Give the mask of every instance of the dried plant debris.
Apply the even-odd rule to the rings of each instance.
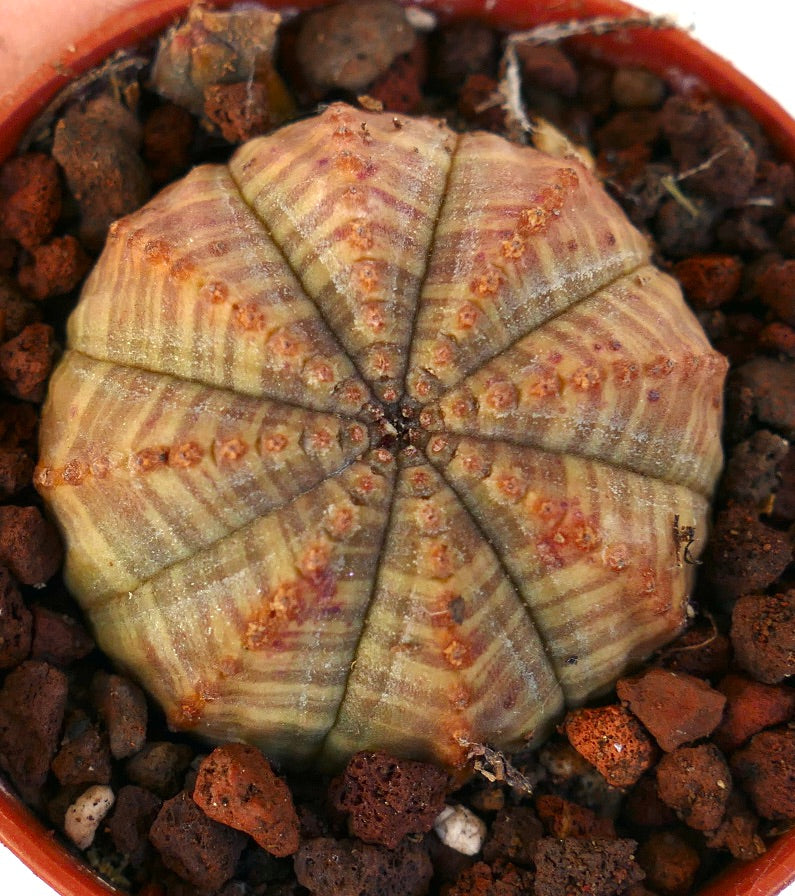
[[[141,94],[141,77],[151,64],[151,58],[135,51],[118,50],[107,60],[71,81],[42,112],[28,129],[19,146],[19,151],[26,151],[34,145],[46,144],[51,141],[53,124],[68,106],[75,103],[83,103],[101,94],[107,94],[114,100],[132,110],[136,110]]]
[[[498,88],[503,100],[503,107],[506,113],[507,130],[512,139],[521,140],[535,131],[537,126],[527,111],[522,95],[523,69],[528,68],[528,61],[524,54],[525,49],[554,45],[565,39],[579,35],[601,35],[639,28],[661,29],[675,27],[675,23],[668,17],[643,15],[635,17],[597,17],[569,22],[541,25],[524,31],[511,33],[505,38],[501,69],[502,73]],[[556,85],[565,95],[573,92],[572,78],[568,77]],[[564,55],[562,67],[567,68],[566,59]]]
[[[158,94],[195,115],[207,128],[218,127],[224,135],[239,138],[227,116],[241,115],[247,122],[246,128],[239,136],[243,140],[257,132],[251,119],[257,114],[256,125],[262,129],[282,122],[293,115],[292,100],[273,63],[281,15],[254,4],[238,6],[228,11],[216,11],[200,4],[191,7],[186,21],[172,28],[161,40],[152,66],[151,83]],[[221,114],[224,105],[228,109],[226,118]],[[244,109],[242,113],[233,112],[238,107]]]
[[[562,896],[576,890],[632,896],[689,896],[727,861],[753,859],[795,821],[795,652],[793,534],[795,523],[795,329],[795,175],[747,113],[724,105],[703,91],[694,96],[643,70],[610,67],[567,38],[627,27],[669,27],[665,19],[596,20],[547,26],[508,36],[471,20],[448,25],[378,0],[353,17],[349,5],[285,18],[248,5],[220,13],[198,6],[160,42],[120,53],[77,81],[48,109],[16,156],[0,167],[0,669],[0,766],[11,784],[70,848],[113,884],[140,896],[264,896],[393,894],[421,896]],[[317,106],[359,97],[368,115],[382,109],[390,130],[405,132],[407,113],[445,120],[455,133],[484,129],[518,142],[557,146],[561,157],[587,150],[603,183],[650,243],[656,265],[674,275],[715,348],[730,359],[724,432],[726,462],[712,518],[694,528],[686,516],[665,519],[671,566],[698,577],[690,627],[611,690],[571,714],[539,747],[509,752],[458,734],[464,768],[455,772],[372,749],[355,753],[335,777],[311,767],[297,774],[258,748],[229,742],[213,748],[191,735],[177,735],[129,676],[109,667],[63,584],[63,547],[32,486],[41,404],[89,261],[104,245],[109,223],[197,164],[227,161],[229,146],[317,112]],[[183,442],[158,444],[136,461],[151,472],[195,463],[196,450]],[[227,302],[217,284],[206,291],[213,314],[232,314],[248,340],[260,333],[253,309]],[[150,239],[146,265],[167,269],[172,290],[191,275]],[[59,472],[68,485],[108,472],[98,457]],[[463,608],[452,593],[433,620],[436,632],[461,623]],[[261,615],[247,629],[251,647],[268,638],[270,621]],[[241,454],[229,438],[207,448],[223,462]],[[182,706],[186,719],[216,696],[209,691]],[[367,430],[390,444],[383,417],[367,421]],[[367,147],[375,132],[354,123],[352,139]],[[572,649],[564,667],[574,671],[584,659]],[[348,518],[344,512],[326,522],[337,533]],[[690,563],[709,532],[700,566]],[[368,268],[359,282],[366,285],[381,272]],[[664,363],[653,374],[670,382]],[[367,244],[367,228],[351,235]]]

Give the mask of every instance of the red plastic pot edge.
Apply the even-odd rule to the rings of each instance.
[[[788,885],[795,884],[795,827],[770,845],[766,853],[750,863],[736,863],[699,891],[698,896],[774,896],[781,893]]]
[[[580,37],[578,41],[614,64],[646,66],[675,86],[695,77],[723,100],[739,104],[751,112],[783,155],[795,162],[795,122],[782,107],[723,58],[709,50],[683,32],[673,29],[638,28],[596,38]],[[0,100],[0,162],[9,156],[34,120],[63,87],[116,50],[148,39],[172,23],[187,10],[189,0],[141,0],[134,8],[115,13],[57,59],[37,70],[15,93]],[[108,896],[121,892],[100,879],[76,856],[68,851],[0,779],[0,840],[51,887],[64,896]],[[418,4],[438,12],[444,18],[472,16],[507,29],[518,29],[544,23],[596,16],[631,17],[642,11],[619,0],[418,0]],[[735,864],[700,891],[699,896],[775,896],[795,880],[795,828],[775,841],[764,855],[750,863]],[[320,5],[328,0],[269,0],[268,6],[305,9]],[[228,6],[235,0],[216,0],[215,6]]]

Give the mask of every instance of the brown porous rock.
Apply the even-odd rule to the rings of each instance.
[[[774,512],[777,517],[789,522],[795,521],[795,448],[790,447],[790,451],[779,466],[778,473],[780,480],[778,489],[775,496]]]
[[[719,678],[729,671],[731,648],[729,639],[710,622],[705,620],[697,622],[669,646],[660,659],[664,667],[676,672],[682,672],[705,678]]]
[[[477,73],[467,76],[459,93],[457,111],[467,121],[470,126],[482,128],[488,130],[498,131],[504,128],[506,119],[505,112],[499,99],[499,85],[496,79],[487,75]]]
[[[103,94],[85,103],[71,106],[55,128],[52,154],[64,170],[69,188],[80,208],[81,220],[79,235],[82,243],[92,251],[101,249],[110,223],[138,208],[149,198],[150,187],[147,172],[138,151],[142,141],[141,125],[131,111],[111,97]]]
[[[65,667],[88,655],[94,647],[94,642],[83,626],[69,615],[63,614],[35,604],[32,609],[33,619],[33,637],[31,649],[31,657]]]
[[[615,801],[617,794],[615,788],[610,785],[602,773],[583,756],[566,740],[552,738],[540,750],[538,755],[539,765],[551,791],[560,794],[565,794],[566,798],[580,805],[595,809],[608,805]]]
[[[761,301],[768,307],[785,323],[791,326],[795,326],[795,259],[778,259],[762,265],[755,279],[755,287]]]
[[[786,356],[791,359],[795,358],[795,328],[786,324],[776,321],[771,321],[760,330],[758,340],[760,347]]]
[[[530,806],[508,806],[498,812],[490,827],[489,837],[484,844],[482,854],[485,861],[490,864],[498,860],[510,862],[525,866],[532,863],[537,843],[545,834],[541,821],[535,811]]]
[[[67,700],[67,679],[62,671],[44,662],[27,660],[8,674],[0,691],[0,764],[7,771],[23,798],[35,805],[41,803],[41,789],[46,779],[50,763],[56,752]]]
[[[595,133],[596,145],[612,159],[622,158],[631,170],[637,167],[639,173],[643,166],[638,165],[638,161],[648,161],[648,156],[639,148],[659,137],[659,114],[651,110],[621,110],[614,115]],[[629,173],[623,172],[625,179]]]
[[[61,542],[56,529],[41,513],[37,507],[21,507],[7,505],[0,507],[0,564],[5,565],[19,582],[26,585],[40,585],[48,581],[59,568],[63,557]]]
[[[556,44],[535,44],[531,42],[517,43],[516,50],[521,69],[524,84],[527,88],[554,91],[570,97],[576,93],[578,85],[578,76],[577,71],[571,60]]]
[[[446,896],[526,896],[533,891],[533,877],[531,872],[508,863],[502,863],[497,867],[481,861],[462,871],[453,885],[444,891]]]
[[[148,834],[162,804],[162,800],[152,792],[134,785],[125,785],[119,789],[112,813],[106,825],[117,851],[128,857],[133,866],[141,864],[150,848]]]
[[[256,748],[238,743],[230,743],[216,748],[200,765],[192,798],[210,818],[247,833],[264,849],[274,855],[282,857],[295,853],[299,845],[299,822],[291,794],[285,782],[275,774],[267,759]]]
[[[674,267],[674,274],[681,284],[686,296],[697,309],[711,309],[719,307],[732,299],[735,295],[741,283],[743,267],[741,262],[736,256],[712,254],[714,255],[698,255],[679,261]]]
[[[727,698],[726,709],[721,723],[711,737],[721,750],[728,753],[741,746],[752,736],[762,730],[795,718],[795,689],[784,685],[768,685],[738,674],[730,674],[720,681],[718,688]]]
[[[229,143],[237,144],[264,133],[284,120],[283,104],[278,97],[274,108],[274,102],[267,84],[259,81],[209,85],[205,90],[204,114],[207,120],[217,127],[224,139]]]
[[[663,896],[685,896],[691,889],[700,865],[699,853],[679,834],[672,830],[654,831],[637,851],[637,861],[646,873],[645,883],[655,892]]]
[[[20,284],[28,295],[34,299],[41,300],[68,293],[77,286],[87,271],[90,264],[89,259],[77,240],[72,235],[65,235],[54,239],[31,250],[32,262],[21,267],[18,276]]]
[[[47,380],[50,374],[56,353],[53,327],[42,323],[30,323],[20,333],[0,346],[0,381],[8,393],[15,398],[38,403],[43,400],[46,392]]]
[[[568,713],[563,724],[563,729],[573,747],[601,773],[610,785],[617,787],[628,787],[635,783],[653,763],[655,752],[653,743],[633,714],[619,705],[610,705],[605,707],[577,709]]]
[[[661,799],[676,812],[679,818],[689,826],[698,830],[711,831],[717,829],[723,818],[732,785],[731,772],[721,752],[711,742],[692,747],[680,747],[662,757],[656,769],[658,793]]]
[[[149,839],[159,853],[164,865],[201,891],[214,891],[220,889],[232,876],[246,842],[245,834],[211,820],[196,804],[186,792],[182,790],[178,795],[163,803],[150,829]]]
[[[90,725],[72,738],[64,742],[51,764],[52,771],[63,786],[94,784],[109,784],[111,777],[111,758],[106,738],[100,733],[96,726]]]
[[[476,21],[469,20],[455,22],[440,28],[431,59],[433,77],[451,89],[458,89],[469,74],[479,73],[495,74],[496,70],[497,37],[493,30]],[[795,220],[792,229],[795,231]]]
[[[770,684],[774,684],[795,673],[795,588],[786,592],[773,595],[747,595],[736,602],[732,614],[731,639],[738,665],[759,681]]]
[[[31,250],[42,243],[51,233],[61,213],[62,201],[60,178],[57,164],[50,156],[37,152],[31,152],[14,158],[5,163],[0,170],[0,231],[14,239],[27,250]]]
[[[38,416],[35,408],[26,403],[0,403],[0,501],[4,501],[30,485],[34,463],[33,458],[37,450],[37,434]],[[2,285],[0,281],[0,322],[2,322],[4,311],[2,307]]]
[[[765,852],[765,845],[758,833],[759,818],[749,807],[746,800],[738,790],[732,790],[722,822],[716,830],[708,835],[706,842],[709,848],[727,850],[735,858],[745,861],[755,858]]]
[[[385,110],[406,114],[416,112],[422,100],[421,84],[425,74],[426,64],[426,45],[418,41],[411,52],[397,57],[390,66],[388,70],[371,84],[367,92],[369,96],[381,103]]]
[[[32,615],[25,604],[13,576],[4,566],[0,566],[0,669],[12,668],[26,658],[30,650],[32,639]]]
[[[795,364],[788,360],[766,357],[756,357],[739,367],[730,377],[730,386],[733,390],[746,388],[748,391],[751,413],[761,424],[781,431],[784,436],[790,440],[795,439]]]
[[[743,504],[732,504],[717,514],[708,552],[709,578],[714,585],[720,599],[729,603],[744,594],[765,588],[778,578],[791,561],[792,548],[787,535],[760,521],[757,509]]]
[[[637,843],[629,839],[569,839],[545,838],[538,843],[535,859],[536,871],[534,896],[569,896],[573,893],[587,892],[592,896],[612,896],[623,891],[643,879],[644,875],[634,856]]]
[[[0,235],[0,271],[9,271],[14,270],[19,253],[19,249],[14,240],[9,237],[4,235]]]
[[[165,103],[153,110],[144,123],[143,128],[143,156],[147,164],[150,177],[154,184],[163,184],[188,170],[191,162],[190,148],[196,129],[196,121],[187,110],[173,103]]]
[[[727,462],[721,485],[721,493],[728,500],[752,505],[761,509],[766,508],[779,484],[779,466],[788,453],[790,445],[788,441],[768,430],[762,429],[755,432],[746,440],[735,446]]]
[[[20,287],[16,278],[12,279],[9,275],[0,270],[0,341],[7,339],[17,334],[29,323],[41,320],[42,314],[41,306],[26,297]],[[5,242],[11,242],[0,237],[0,253]],[[12,267],[17,264],[14,260]]]
[[[638,676],[622,679],[617,684],[617,695],[640,720],[656,739],[661,748],[667,752],[675,749],[681,745],[709,735],[720,722],[726,698],[701,679],[686,673],[680,673],[658,668],[652,668]]]
[[[715,102],[673,95],[665,103],[662,110],[662,127],[681,172],[688,172],[687,189],[725,206],[738,206],[747,199],[756,178],[757,156],[751,144],[742,133],[729,122],[724,113]]]
[[[10,446],[6,447],[0,446],[0,501],[11,497],[23,489],[30,483],[34,467],[34,463],[29,453],[22,448]]]
[[[774,820],[795,819],[795,765],[792,760],[795,755],[795,729],[774,729],[761,732],[753,737],[748,745],[732,754],[731,765],[734,774],[750,797],[758,813],[765,818]]]
[[[316,838],[304,842],[295,856],[294,867],[298,882],[309,890],[313,896],[359,896],[366,893],[381,896],[422,896],[426,893],[433,871],[428,854],[420,843],[405,841],[393,850],[382,847],[349,840],[336,840],[329,838]]]
[[[139,751],[145,743],[148,714],[146,699],[142,690],[128,678],[100,670],[95,674],[91,684],[91,693],[94,704],[105,723],[108,732],[111,753],[116,760],[131,756]]]
[[[130,758],[125,766],[128,777],[135,784],[153,792],[163,799],[175,796],[183,786],[183,778],[194,756],[194,751],[188,745],[163,741],[150,741],[145,744],[141,750]]]
[[[662,79],[648,70],[641,68],[622,67],[613,72],[610,87],[611,96],[617,105],[626,108],[635,109],[658,106],[664,98],[666,91],[666,85]]]
[[[421,834],[429,832],[436,817],[443,807],[448,786],[448,774],[435,765],[396,758],[384,752],[365,752],[356,753],[348,763],[342,775],[332,782],[330,792],[335,809],[347,815],[349,833],[367,843],[381,844],[393,849],[408,834]]]

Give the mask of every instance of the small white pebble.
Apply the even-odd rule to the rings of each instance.
[[[94,785],[81,794],[69,807],[66,812],[64,828],[67,835],[79,849],[86,849],[92,844],[97,828],[113,806],[115,799],[112,789],[106,785]]]
[[[479,852],[483,844],[487,831],[486,824],[477,816],[464,806],[460,805],[445,806],[434,821],[434,829],[441,842],[456,851],[465,855],[474,855]]]
[[[436,28],[438,21],[436,16],[431,11],[415,6],[408,6],[405,11],[406,19],[414,30],[422,32],[429,32]]]

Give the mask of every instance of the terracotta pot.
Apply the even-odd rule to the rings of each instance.
[[[35,12],[54,9],[53,0],[28,0],[18,13],[10,12],[10,32],[30,34],[31,53],[16,61],[17,69],[5,68],[0,57],[0,162],[12,153],[24,131],[48,103],[71,79],[98,63],[112,51],[154,35],[184,13],[189,0],[81,0],[70,5],[69,18],[55,29],[43,27]],[[594,53],[614,63],[646,66],[674,85],[694,76],[705,81],[720,98],[742,105],[756,117],[783,155],[795,163],[795,121],[773,100],[721,58],[681,32],[640,29],[598,38],[584,37],[577,39]],[[118,892],[94,875],[76,855],[66,850],[0,780],[0,839],[31,869],[63,896],[105,896]],[[619,0],[424,0],[421,5],[438,10],[444,16],[474,16],[506,28],[524,28],[539,23],[593,16],[628,16],[639,11]],[[795,829],[777,840],[757,862],[735,865],[700,892],[700,896],[774,896],[795,882]],[[328,0],[268,0],[271,9],[284,5],[303,9],[320,5]],[[230,0],[217,0],[216,6],[229,5]],[[25,72],[20,84],[18,72]]]

